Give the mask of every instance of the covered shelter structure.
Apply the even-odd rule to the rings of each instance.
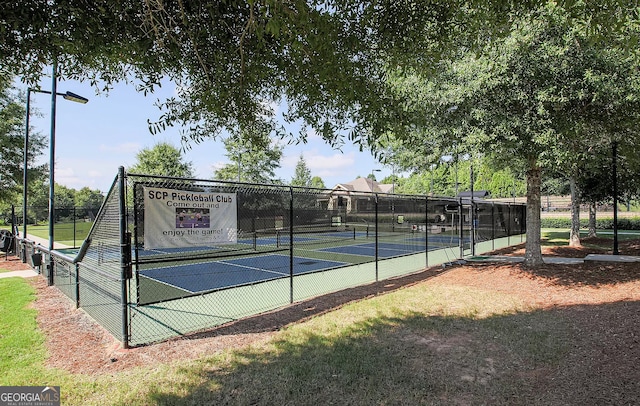
[[[337,184],[330,192],[328,196],[328,210],[338,210],[342,209],[346,213],[372,212],[375,206],[375,193],[394,193],[394,184],[383,184],[369,178],[358,178],[349,182]]]

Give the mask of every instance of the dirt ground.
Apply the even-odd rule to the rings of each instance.
[[[580,357],[571,362],[585,363],[584,374],[595,371],[601,376],[609,376],[615,381],[618,376],[631,377],[632,387],[637,387],[640,380],[640,305],[640,263],[588,262],[578,265],[548,264],[536,269],[529,269],[518,264],[472,263],[448,268],[436,267],[404,277],[342,291],[229,324],[213,330],[151,345],[126,350],[87,315],[75,309],[72,303],[56,289],[47,287],[45,279],[38,277],[29,279],[38,292],[34,305],[38,311],[38,324],[46,336],[49,354],[48,365],[75,373],[90,374],[101,374],[127,370],[135,366],[189,359],[266,340],[281,328],[338,308],[344,304],[419,283],[467,285],[495,291],[516,294],[532,308],[547,309],[570,309],[562,316],[571,318],[572,325],[584,330],[585,337],[580,350]],[[587,247],[606,240],[585,239],[583,248],[557,247],[543,247],[543,254],[567,257],[583,257],[590,253],[605,254],[607,250]],[[620,254],[640,256],[640,240],[620,241]],[[6,261],[0,258],[0,269],[27,269],[16,257]],[[499,255],[524,255],[524,245],[496,251]],[[590,377],[559,377],[578,384],[589,384]],[[602,390],[609,393],[607,399],[615,399],[616,388],[608,384]]]

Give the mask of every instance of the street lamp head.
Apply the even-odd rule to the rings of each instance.
[[[370,174],[370,178],[373,182],[374,178],[374,172],[381,172],[381,169],[372,169]]]
[[[89,101],[88,99],[84,97],[68,91],[66,93],[62,95],[65,100],[73,101],[78,103],[85,104]]]

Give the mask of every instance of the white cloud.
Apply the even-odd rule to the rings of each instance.
[[[73,168],[66,167],[64,168],[56,168],[55,173],[55,182],[64,186],[75,189],[79,189],[83,187],[88,186],[88,180],[89,179],[77,176]]]
[[[342,153],[335,153],[329,156],[317,155],[313,154],[304,158],[311,172],[318,172],[322,176],[337,176],[344,172],[345,169],[350,169],[356,164],[355,154],[351,152],[346,154]]]
[[[356,156],[354,152],[344,153],[337,152],[327,155],[320,153],[316,150],[307,150],[302,152],[306,164],[313,176],[320,176],[321,178],[330,177],[337,177],[342,178],[352,176],[352,172],[356,163]],[[297,164],[301,154],[297,152],[285,156],[282,161],[282,169],[293,169]]]
[[[82,159],[72,159],[56,163],[55,178],[56,183],[78,190],[84,187],[88,187],[92,189],[97,189],[106,192],[113,182],[117,174],[119,164],[107,161],[103,161]]]
[[[223,161],[218,161],[211,164],[212,163],[197,164],[197,162],[194,166],[194,177],[202,179],[212,179],[216,170],[220,169],[228,163]]]
[[[113,145],[99,144],[99,150],[103,152],[113,152],[126,154],[135,153],[142,149],[142,144],[130,142],[131,143],[124,143]]]
[[[227,161],[219,161],[210,165],[211,168],[214,169],[220,169],[224,167],[226,165],[230,163]]]

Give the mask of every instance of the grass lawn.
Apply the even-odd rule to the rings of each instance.
[[[431,398],[436,404],[439,396],[469,390],[468,383],[448,373],[448,360],[433,353],[427,343],[430,337],[447,337],[468,341],[468,350],[464,354],[472,375],[491,366],[487,360],[498,348],[512,355],[512,362],[530,362],[554,365],[567,347],[561,321],[536,313],[526,314],[516,297],[457,287],[432,287],[418,286],[353,304],[279,332],[269,342],[194,360],[147,366],[113,375],[87,376],[73,374],[44,367],[45,351],[42,334],[37,331],[34,311],[26,309],[33,296],[33,290],[25,280],[0,280],[1,295],[2,323],[17,333],[2,338],[1,385],[60,385],[63,404],[300,404],[415,404]],[[481,398],[506,395],[508,391],[525,383],[522,377],[511,376],[488,394],[486,386],[480,383],[472,385],[470,395]],[[486,342],[492,342],[492,349],[486,348]]]
[[[74,223],[56,223],[54,229],[54,236],[55,242],[73,247],[76,246],[80,246],[88,234],[93,223],[89,222],[75,222],[75,235],[74,232]],[[27,229],[27,233],[44,239],[48,239],[48,224],[40,225],[30,225]]]
[[[240,348],[223,350],[197,359],[153,363],[119,372],[88,376],[45,367],[47,353],[43,334],[37,328],[35,311],[28,306],[35,298],[31,282],[19,278],[0,279],[0,385],[60,385],[64,405],[248,404],[263,405],[277,404],[306,405],[344,404],[361,405],[384,404],[548,404],[540,392],[543,375],[560,373],[581,336],[576,334],[565,313],[533,307],[516,292],[494,290],[446,280],[447,272],[443,272],[441,282],[420,283],[386,294],[347,304],[337,309],[281,329],[268,338]],[[562,244],[561,233],[551,230],[549,237]]]
[[[39,381],[38,375],[44,372],[43,364],[46,354],[44,347],[44,336],[38,330],[35,318],[36,310],[27,307],[35,299],[34,290],[23,278],[6,278],[0,280],[0,386],[11,385],[16,382],[23,382],[27,384],[34,384]]]
[[[541,232],[542,245],[553,246],[563,246],[568,245],[570,230],[568,229],[551,228],[541,229]],[[618,230],[618,241],[640,239],[640,230]],[[597,235],[599,238],[608,239],[613,243],[613,230],[597,230]],[[580,235],[581,239],[587,238],[588,230],[581,230]],[[582,242],[587,246],[589,246],[589,242]],[[606,246],[602,248],[610,248],[610,246]]]

